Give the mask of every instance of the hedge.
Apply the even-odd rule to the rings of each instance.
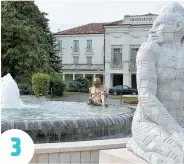
[[[33,74],[32,79],[32,87],[33,91],[36,96],[41,96],[48,95],[49,91],[50,83],[50,76],[48,74],[40,73],[35,73],[37,74]]]

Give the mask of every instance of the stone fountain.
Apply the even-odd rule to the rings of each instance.
[[[13,79],[9,73],[1,79],[2,85],[2,111],[1,132],[11,129],[19,129],[24,131],[28,133],[35,143],[48,143],[55,142],[78,141],[91,140],[102,139],[106,139],[127,137],[131,135],[131,126],[134,110],[134,108],[120,106],[108,105],[108,108],[104,108],[101,106],[90,106],[85,103],[69,102],[54,101],[32,102],[32,99],[27,105],[24,101],[20,99],[19,89],[16,83]]]

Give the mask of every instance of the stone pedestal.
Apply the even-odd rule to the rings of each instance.
[[[140,158],[133,153],[127,149],[125,148],[121,148],[123,149],[117,149],[101,150],[99,153],[99,164],[128,164],[149,164],[146,161],[141,158]]]

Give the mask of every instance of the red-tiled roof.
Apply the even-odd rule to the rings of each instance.
[[[85,34],[104,34],[104,27],[102,26],[107,25],[117,25],[123,20],[119,20],[121,21],[117,21],[108,23],[92,23],[84,25],[74,28],[62,31],[55,33],[55,35],[70,35]]]
[[[54,34],[57,35],[71,35],[86,34],[104,34],[104,26],[110,26],[117,25],[121,24],[123,20],[119,20],[117,21],[105,23],[92,23],[84,25],[70,29],[62,31],[60,31]],[[147,13],[149,14],[141,15],[131,15],[131,16],[153,16],[155,15],[156,17],[156,14]],[[126,16],[124,17],[129,17],[130,15],[124,15]]]
[[[123,17],[136,16],[158,16],[158,14],[148,13],[149,14],[139,15],[126,15]]]

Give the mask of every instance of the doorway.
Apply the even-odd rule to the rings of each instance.
[[[131,74],[131,82],[132,88],[137,89],[137,83],[136,78],[136,74]]]
[[[113,86],[119,85],[123,85],[123,74],[113,74]]]

